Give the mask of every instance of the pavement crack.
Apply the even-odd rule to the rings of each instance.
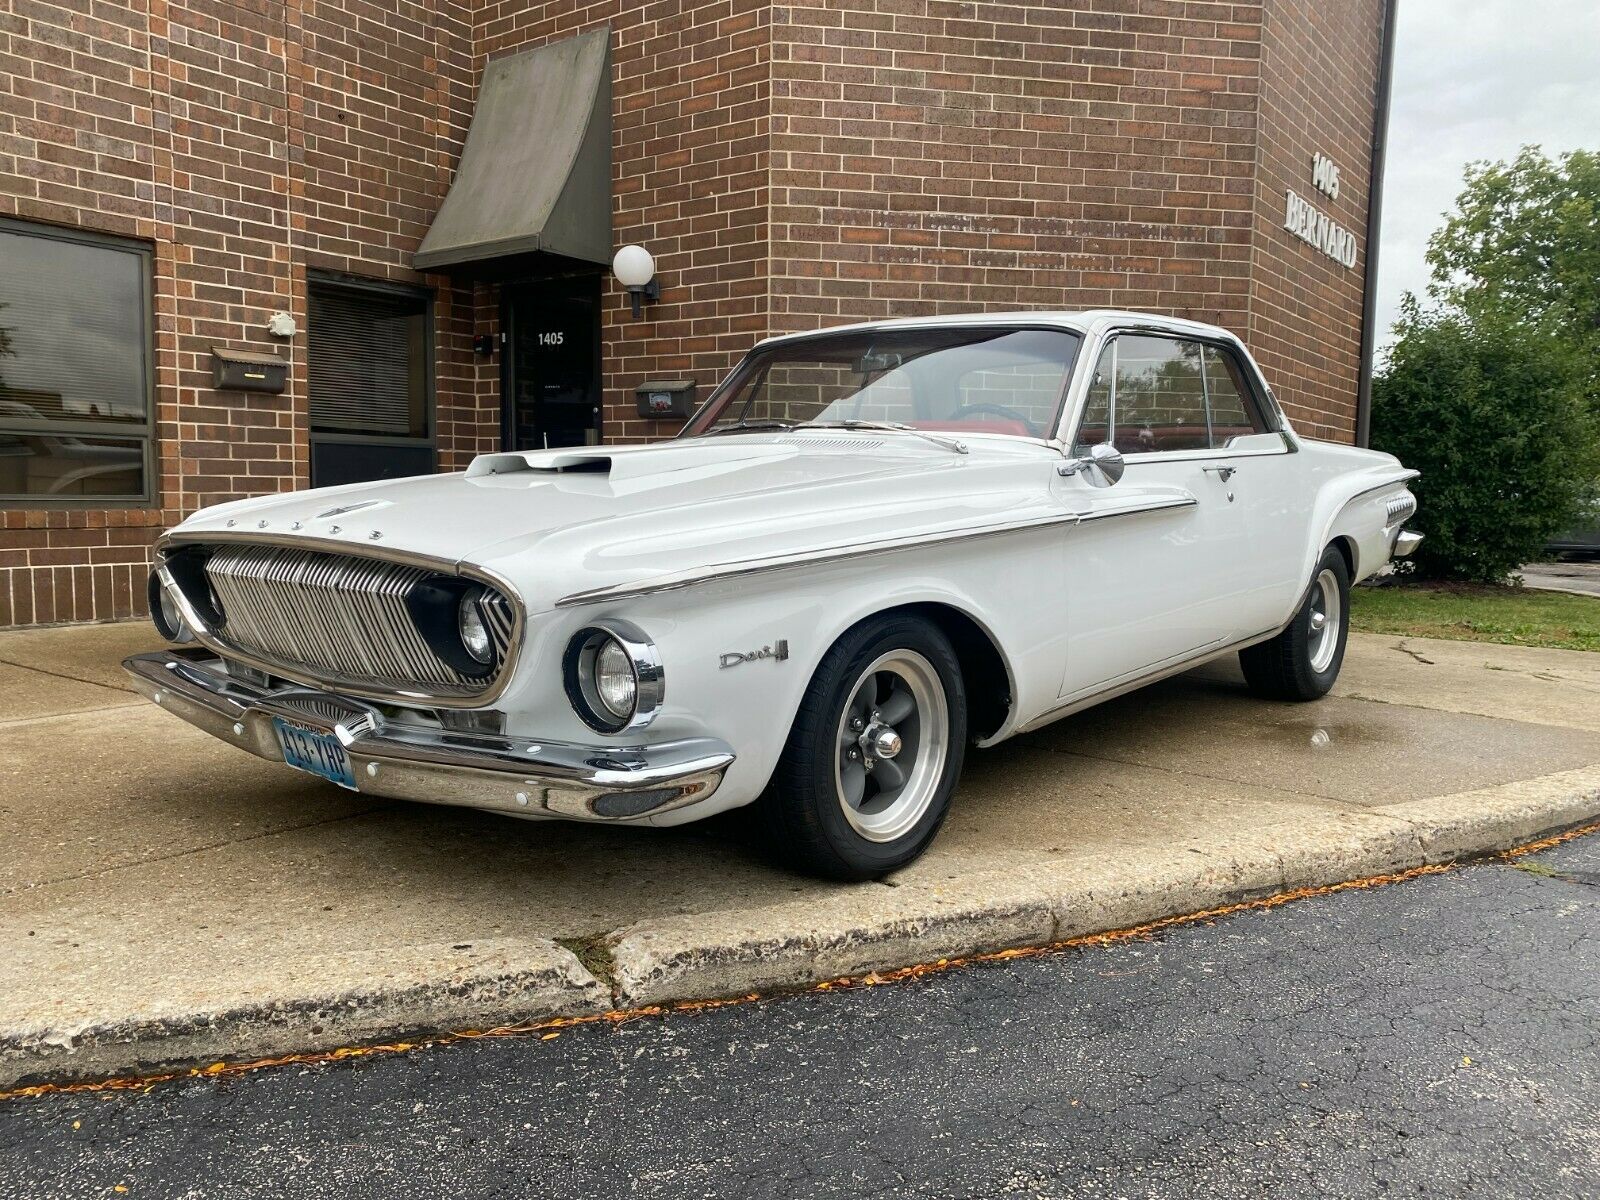
[[[592,934],[569,937],[557,937],[552,940],[573,954],[584,968],[607,988],[615,999],[618,994],[618,985],[612,939],[615,932],[609,930]]]
[[[104,877],[120,871],[173,860],[228,846],[240,845],[273,836],[321,827],[396,808],[396,803],[383,803],[336,816],[303,823],[275,827],[239,837],[228,838],[167,853],[147,856],[95,870],[68,874],[32,881],[22,885],[0,889],[0,896],[10,895],[63,883]]]
[[[1436,665],[1435,661],[1424,656],[1420,653],[1409,648],[1402,639],[1392,648],[1409,656],[1419,663],[1426,665]]]
[[[1044,747],[1050,753],[1067,755],[1181,776],[1203,779],[1261,791],[1273,792],[1299,800],[1318,800],[1337,805],[1344,805],[1349,802],[1339,797],[1318,792],[1286,788],[1264,783],[1243,783],[1239,779],[1189,768],[1170,767],[1159,764],[1099,754],[1091,754],[1078,749]]]

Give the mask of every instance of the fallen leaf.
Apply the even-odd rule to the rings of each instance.
[[[541,1040],[547,1041],[552,1040],[561,1036],[559,1032],[553,1032],[542,1035]]]

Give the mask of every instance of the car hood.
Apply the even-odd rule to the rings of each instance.
[[[1058,457],[1048,446],[1016,439],[973,438],[965,455],[907,434],[806,433],[782,436],[738,436],[652,444],[480,456],[465,472],[319,489],[234,502],[199,511],[174,531],[185,537],[215,532],[233,538],[305,539],[308,545],[340,545],[359,553],[411,553],[488,568],[517,586],[532,612],[552,606],[562,597],[599,588],[639,584],[707,567],[1018,519],[1050,506],[1045,465]],[[1040,471],[1018,470],[1031,461]]]

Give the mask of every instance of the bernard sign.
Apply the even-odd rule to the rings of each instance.
[[[1287,189],[1284,228],[1347,269],[1353,268],[1357,259],[1357,242],[1354,234],[1321,211],[1312,203],[1292,189]],[[1338,166],[1320,152],[1312,158],[1312,185],[1331,200],[1337,200],[1340,188],[1340,174]]]

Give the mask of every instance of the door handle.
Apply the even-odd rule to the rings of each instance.
[[[1208,465],[1202,467],[1203,472],[1213,472],[1217,474],[1221,482],[1226,483],[1238,472],[1238,468],[1228,465]]]

